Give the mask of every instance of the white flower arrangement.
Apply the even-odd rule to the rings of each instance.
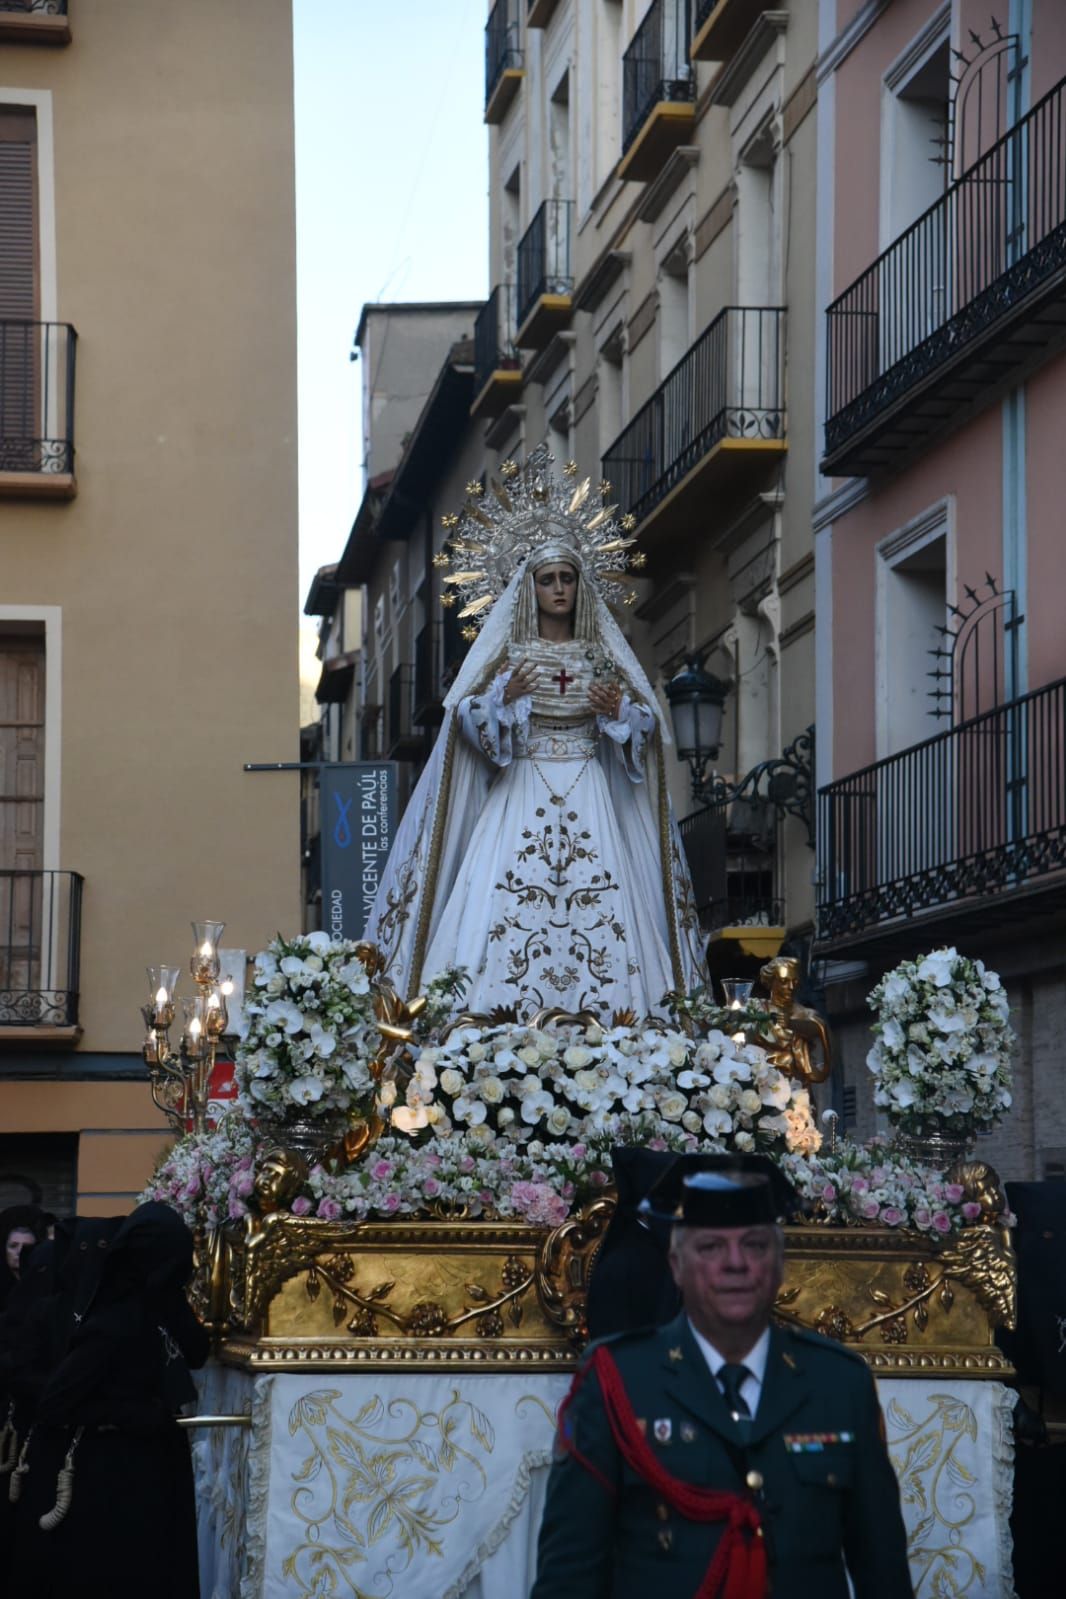
[[[167,1150],[140,1197],[140,1202],[159,1201],[178,1211],[189,1226],[215,1228],[246,1215],[254,1184],[256,1166],[265,1149],[258,1135],[237,1109],[230,1109],[210,1131],[186,1134]]]
[[[770,1064],[764,1051],[715,1030],[699,1041],[664,1027],[562,1025],[551,1031],[507,1022],[493,1027],[457,1027],[444,1042],[423,1047],[415,1059],[403,1093],[385,1083],[383,1103],[398,1130],[414,1132],[426,1127],[440,1140],[462,1130],[471,1146],[486,1148],[502,1137],[520,1149],[532,1143],[587,1143],[614,1136],[623,1123],[643,1122],[652,1137],[668,1129],[727,1150],[773,1152],[816,1150],[821,1145],[808,1093]]]
[[[906,1133],[920,1133],[935,1123],[948,1132],[967,1133],[992,1127],[1011,1104],[1011,1059],[1015,1044],[1006,993],[997,974],[951,948],[940,948],[917,960],[904,961],[884,977],[868,998],[877,1016],[872,1029],[876,1040],[867,1057],[867,1065],[876,1080],[874,1102]]]
[[[352,941],[331,939],[325,932],[316,932],[286,940],[278,936],[254,961],[253,992],[245,1003],[241,1039],[236,1055],[236,1077],[242,1109],[250,1117],[269,1115],[279,1120],[328,1117],[372,1106],[375,1086],[369,1068],[378,1040],[369,979]]]

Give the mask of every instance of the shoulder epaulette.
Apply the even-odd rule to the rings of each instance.
[[[643,1339],[650,1337],[661,1331],[661,1327],[651,1324],[639,1328],[625,1329],[604,1335],[588,1344],[583,1352],[583,1358],[591,1353],[597,1348],[603,1346],[616,1346],[627,1341]]]
[[[838,1355],[865,1367],[867,1363],[859,1352],[833,1339],[806,1328],[790,1324],[780,1329],[796,1340],[812,1345],[825,1352]]]

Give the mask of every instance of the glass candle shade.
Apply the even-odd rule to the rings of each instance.
[[[195,981],[200,983],[217,981],[220,969],[218,945],[226,923],[205,920],[191,922],[195,947],[190,962],[190,970]]]

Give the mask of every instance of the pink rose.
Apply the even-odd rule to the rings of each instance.
[[[464,1174],[468,1174],[473,1171],[475,1167],[475,1163],[472,1157],[468,1155],[464,1155],[459,1162],[459,1168]]]
[[[828,1204],[832,1204],[837,1199],[837,1191],[835,1187],[832,1183],[826,1183],[821,1192],[821,1199]]]
[[[974,1201],[967,1201],[962,1206],[962,1213],[967,1222],[974,1222],[981,1216],[981,1207],[979,1203]]]
[[[879,1206],[876,1200],[868,1200],[861,1205],[860,1212],[864,1219],[873,1221],[878,1219],[879,1213]]]
[[[575,1160],[580,1160],[584,1158],[586,1154],[586,1145],[579,1143],[572,1146],[571,1151],[571,1157]]]
[[[880,1219],[888,1226],[898,1226],[904,1219],[903,1212],[893,1206],[884,1206],[880,1213]]]
[[[869,1186],[865,1178],[857,1175],[853,1180],[851,1185],[852,1191],[857,1194],[862,1194],[867,1192]]]
[[[325,1197],[319,1201],[316,1214],[321,1219],[332,1221],[340,1218],[341,1210],[339,1204],[331,1198]]]
[[[950,1217],[944,1211],[938,1211],[934,1213],[932,1220],[934,1229],[943,1234],[950,1233],[952,1226]]]
[[[393,1214],[400,1208],[401,1202],[401,1196],[395,1191],[388,1194],[381,1205],[381,1209],[387,1214]]]
[[[301,1194],[294,1198],[290,1207],[292,1215],[301,1216],[305,1216],[310,1213],[312,1207],[310,1199],[306,1196]]]
[[[944,1197],[949,1203],[956,1204],[963,1200],[964,1189],[961,1184],[951,1183],[944,1186]]]
[[[388,1179],[392,1174],[392,1166],[390,1162],[384,1159],[380,1159],[374,1163],[371,1169],[371,1174],[375,1179],[382,1180]]]
[[[914,1216],[915,1224],[921,1229],[927,1229],[931,1223],[931,1213],[926,1207],[919,1207],[915,1209]]]
[[[660,1137],[656,1137],[649,1140],[647,1147],[657,1152],[664,1151],[667,1147],[665,1140]]]
[[[591,1173],[589,1177],[589,1182],[594,1186],[606,1186],[609,1180],[607,1174],[599,1169]]]
[[[432,1198],[439,1194],[441,1189],[441,1185],[437,1179],[431,1177],[426,1179],[423,1185],[423,1192],[425,1197]]]

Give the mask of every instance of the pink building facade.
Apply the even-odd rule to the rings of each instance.
[[[1066,1158],[1066,646],[1062,535],[1066,490],[1066,6],[1059,0],[999,0],[993,25],[987,0],[821,0],[818,79],[818,299],[825,312],[814,377],[822,423],[817,448],[823,493],[815,509],[819,827],[815,956],[843,1054],[836,1094],[861,1135],[874,1130],[864,1060],[870,1037],[864,997],[887,965],[948,942],[998,968],[1009,985],[1022,1045],[1014,1116],[981,1148],[1009,1179],[1062,1175]]]

